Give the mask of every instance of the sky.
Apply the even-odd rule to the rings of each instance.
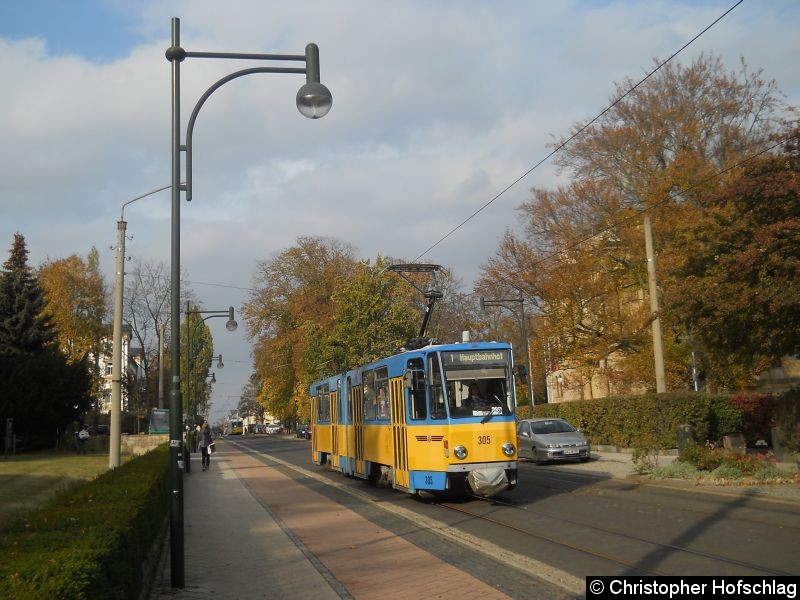
[[[0,8],[0,253],[5,261],[16,231],[26,236],[31,266],[98,248],[108,287],[113,290],[116,234],[123,203],[171,182],[171,68],[163,53],[171,44],[171,18],[180,17],[181,45],[186,51],[301,54],[309,41],[320,47],[321,80],[333,93],[332,111],[321,120],[306,120],[295,108],[295,94],[304,81],[301,75],[273,74],[242,77],[222,86],[205,102],[194,127],[193,201],[181,201],[181,264],[203,310],[239,310],[249,297],[258,266],[307,235],[334,238],[353,245],[359,258],[383,256],[443,264],[460,278],[467,292],[507,229],[518,229],[517,207],[530,197],[530,188],[555,187],[565,178],[546,160],[443,241],[438,241],[550,154],[551,144],[607,107],[618,82],[641,78],[657,60],[669,57],[735,4],[736,0],[677,1],[525,0],[301,0],[277,3],[260,0],[2,0]],[[709,52],[721,57],[727,69],[738,70],[740,58],[776,82],[789,104],[800,105],[800,4],[795,0],[745,1],[675,58],[684,65]],[[169,191],[161,191],[126,206],[126,255],[145,262],[170,264],[171,203]],[[216,373],[211,416],[216,421],[235,407],[252,369],[251,342],[243,322],[235,333],[225,331],[225,318],[207,320],[226,367]],[[226,74],[255,65],[239,61],[189,58],[181,66],[181,141],[185,142],[186,119],[205,90]]]

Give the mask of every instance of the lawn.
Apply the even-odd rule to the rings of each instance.
[[[20,513],[38,506],[60,489],[75,481],[93,479],[108,469],[109,457],[107,453],[89,454],[85,455],[48,453],[43,452],[6,457],[0,457],[0,527],[9,520]],[[123,462],[131,457],[122,456]]]

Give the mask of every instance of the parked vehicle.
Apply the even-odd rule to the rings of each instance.
[[[535,418],[520,420],[517,426],[517,438],[520,458],[529,458],[538,463],[549,461],[572,460],[579,460],[583,462],[589,461],[591,448],[588,439],[566,420],[558,418]]]
[[[309,424],[302,424],[298,426],[296,436],[299,438],[307,439],[311,439],[311,428]]]
[[[273,424],[268,424],[266,427],[266,433],[270,435],[281,433],[282,429],[281,425],[276,423],[271,423]]]
[[[258,423],[249,426],[250,433],[257,434],[267,434],[267,426],[262,423]]]

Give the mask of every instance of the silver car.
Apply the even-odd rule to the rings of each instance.
[[[588,461],[590,457],[590,444],[587,438],[563,418],[533,418],[519,421],[517,425],[518,453],[520,458],[529,458],[538,463],[548,461],[573,460]]]

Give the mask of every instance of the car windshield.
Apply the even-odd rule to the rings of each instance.
[[[542,434],[565,433],[573,432],[577,431],[574,427],[565,421],[561,420],[548,420],[544,421],[537,421],[531,422],[531,427],[534,434]]]

